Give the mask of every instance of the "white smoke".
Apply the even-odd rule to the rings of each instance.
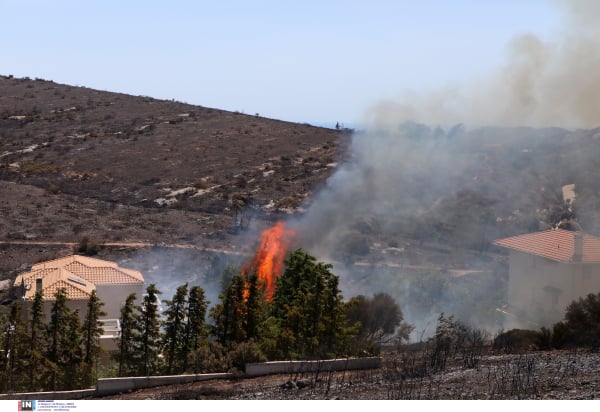
[[[590,128],[600,125],[600,11],[600,3],[592,0],[575,0],[558,3],[565,12],[564,25],[556,41],[547,41],[531,33],[525,33],[514,38],[507,46],[505,65],[493,73],[482,76],[464,88],[452,87],[427,94],[405,91],[397,99],[377,102],[367,113],[365,123],[370,127],[389,127],[408,120],[428,124],[448,124],[465,123],[471,127],[490,126],[524,126],[541,127]]]
[[[450,87],[433,93],[403,92],[398,99],[377,102],[366,114],[366,130],[354,134],[349,158],[330,179],[314,200],[307,213],[298,220],[290,222],[299,232],[302,244],[319,259],[335,263],[334,270],[340,275],[345,297],[383,291],[406,297],[415,291],[405,269],[372,265],[359,267],[355,263],[374,249],[386,249],[386,242],[395,245],[394,237],[410,236],[429,230],[424,239],[438,239],[442,236],[438,229],[413,227],[452,202],[458,192],[474,191],[476,201],[489,210],[477,216],[456,216],[442,223],[448,227],[461,226],[467,241],[484,243],[497,234],[496,217],[519,208],[540,203],[540,199],[512,199],[501,191],[502,179],[511,179],[515,176],[498,176],[491,194],[485,185],[480,185],[482,174],[494,172],[480,166],[486,162],[480,149],[486,142],[498,144],[526,160],[525,136],[567,133],[559,128],[533,132],[525,126],[540,127],[588,128],[600,125],[600,8],[600,2],[578,0],[561,4],[566,12],[564,35],[556,42],[545,41],[534,34],[527,33],[514,38],[507,47],[507,63],[492,74],[482,77],[467,88]],[[431,309],[406,307],[399,301],[409,321],[416,323],[417,331],[431,330],[441,307],[432,305]],[[511,181],[511,188],[526,193],[540,181]],[[453,297],[443,288],[430,294],[440,301],[451,302]],[[455,309],[474,312],[473,301],[455,302],[451,305]],[[489,126],[511,126],[512,130],[485,129]],[[498,287],[491,281],[482,286],[493,289]],[[348,251],[357,253],[346,261]],[[375,248],[373,238],[383,244]]]

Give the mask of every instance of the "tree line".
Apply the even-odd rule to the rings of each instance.
[[[256,274],[243,275],[240,270],[229,268],[225,270],[226,281],[217,303],[211,308],[202,287],[185,284],[178,287],[172,299],[160,304],[161,291],[153,284],[149,285],[140,300],[135,294],[129,295],[121,307],[120,320],[121,330],[114,353],[104,353],[99,339],[102,333],[102,304],[94,290],[88,302],[86,314],[82,321],[77,310],[68,309],[65,289],[57,290],[47,322],[43,311],[43,295],[37,292],[26,317],[21,301],[15,301],[2,321],[0,372],[0,391],[66,390],[93,386],[98,374],[98,362],[103,376],[145,376],[165,374],[220,372],[243,369],[245,363],[272,360],[317,359],[378,353],[381,344],[393,340],[407,339],[412,327],[403,322],[403,315],[397,303],[387,294],[379,293],[370,297],[358,296],[346,301],[339,288],[339,277],[332,273],[332,265],[318,261],[300,248],[292,252],[286,260],[284,272],[278,277],[273,299],[266,299],[265,288]]]
[[[11,391],[71,390],[93,386],[96,362],[101,351],[99,338],[103,331],[100,319],[104,315],[102,304],[94,290],[88,300],[85,317],[80,319],[78,310],[70,309],[67,304],[68,299],[64,288],[59,288],[55,294],[47,322],[43,307],[44,299],[41,291],[37,291],[26,315],[22,301],[18,300],[13,303],[7,316],[2,323],[0,370],[0,390],[4,392]]]

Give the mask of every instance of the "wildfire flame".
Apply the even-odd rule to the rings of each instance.
[[[254,272],[257,274],[259,281],[265,285],[265,298],[271,302],[275,289],[275,282],[278,276],[281,274],[284,261],[289,246],[296,233],[294,230],[286,228],[284,222],[279,221],[274,226],[263,231],[260,238],[260,245],[251,263],[242,269],[242,273],[247,277]]]

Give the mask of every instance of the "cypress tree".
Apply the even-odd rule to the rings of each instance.
[[[42,291],[37,291],[34,297],[31,307],[29,323],[29,344],[28,359],[29,363],[28,367],[29,373],[28,391],[35,391],[40,389],[40,381],[44,373],[45,361],[43,354],[45,349],[46,343],[44,336],[46,325],[44,321],[43,300],[43,296]]]
[[[3,365],[4,385],[4,389],[8,391],[20,390],[25,388],[26,378],[24,364],[24,359],[27,349],[27,339],[26,328],[23,319],[22,303],[19,300],[12,304],[4,331],[4,339],[3,352],[4,358]]]
[[[80,364],[83,358],[81,345],[82,343],[81,334],[82,334],[78,311],[74,311],[68,308],[67,303],[68,300],[65,288],[60,288],[56,292],[51,310],[50,322],[47,329],[48,346],[46,355],[49,372],[49,389],[55,390],[64,389],[72,389],[81,385]]]
[[[83,384],[82,361],[83,361],[82,338],[82,327],[79,318],[79,313],[76,309],[75,311],[69,311],[67,315],[66,329],[63,336],[64,338],[60,345],[60,371],[61,381],[60,388],[66,390],[71,390],[81,388]]]
[[[101,352],[100,337],[103,333],[103,329],[99,318],[107,314],[101,310],[104,303],[100,301],[95,290],[93,290],[87,304],[87,311],[83,327],[83,355],[84,377],[84,382],[86,386],[92,385],[93,381],[92,373],[94,364]]]
[[[135,304],[136,294],[132,292],[126,299],[125,303],[121,309],[120,322],[121,333],[118,339],[118,345],[119,349],[118,354],[118,376],[127,376],[132,372],[134,361],[135,346],[134,346],[137,318],[136,312],[140,309]]]
[[[178,355],[184,351],[185,326],[184,322],[186,315],[186,308],[188,288],[187,283],[178,287],[172,300],[165,302],[166,306],[164,323],[163,345],[166,352],[166,373],[170,375],[173,371],[180,372],[183,365],[178,361],[181,359]]]
[[[158,371],[158,367],[160,342],[160,324],[158,302],[158,295],[162,293],[156,288],[155,284],[150,284],[146,290],[137,320],[137,337],[136,348],[137,352],[140,357],[137,362],[137,370],[139,374],[149,376],[154,374]]]
[[[47,333],[49,345],[47,349],[46,356],[49,362],[50,370],[49,384],[51,389],[57,391],[60,381],[61,367],[63,363],[61,345],[66,340],[65,337],[69,316],[69,310],[66,305],[67,299],[65,288],[59,288],[54,297],[55,299],[51,309],[50,323],[48,324]]]
[[[185,337],[184,341],[185,347],[185,351],[181,356],[181,360],[183,364],[183,369],[187,371],[188,357],[189,353],[195,351],[199,348],[200,342],[205,341],[207,334],[207,327],[205,321],[208,306],[208,302],[205,297],[205,292],[200,286],[193,286],[189,291],[187,308],[186,312]]]

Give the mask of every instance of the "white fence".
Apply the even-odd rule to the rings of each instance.
[[[378,369],[381,365],[381,357],[370,357],[368,358],[352,358],[324,360],[306,361],[279,361],[260,363],[245,364],[245,376],[257,376],[273,374],[291,373],[323,372],[362,369]]]
[[[232,378],[234,374],[228,373],[215,373],[211,374],[196,374],[182,375],[160,376],[136,377],[106,378],[97,380],[96,396],[102,396],[134,390],[161,386],[173,384],[187,383],[215,379],[223,379]]]
[[[245,364],[245,373],[241,375],[234,375],[230,373],[195,374],[182,375],[106,378],[97,380],[96,389],[73,391],[47,392],[38,392],[7,394],[0,394],[0,399],[40,400],[45,399],[78,399],[105,396],[146,388],[216,379],[225,379],[251,377],[275,374],[286,374],[309,373],[365,369],[376,369],[381,367],[381,357],[371,357],[367,358],[353,358],[307,361],[281,361]]]

